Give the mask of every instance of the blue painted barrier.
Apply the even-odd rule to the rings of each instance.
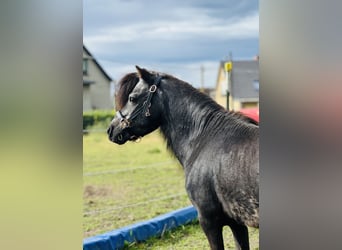
[[[84,239],[83,244],[83,250],[117,250],[123,247],[125,242],[131,243],[137,241],[142,241],[147,239],[153,236],[157,236],[161,235],[165,231],[189,223],[197,218],[197,212],[193,206],[189,206],[166,214],[161,215],[150,220],[141,222],[128,226],[108,232],[103,234],[88,238]]]

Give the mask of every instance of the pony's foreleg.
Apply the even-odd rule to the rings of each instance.
[[[222,230],[223,226],[219,223],[215,221],[210,220],[206,218],[199,218],[199,221],[202,228],[209,242],[209,243],[211,250],[224,250],[224,245],[223,241]]]
[[[249,244],[249,239],[248,230],[247,226],[238,224],[234,222],[229,225],[230,229],[231,228],[235,240],[236,250],[248,250],[250,249]]]

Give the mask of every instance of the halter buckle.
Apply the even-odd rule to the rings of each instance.
[[[129,121],[121,112],[122,111],[117,111],[116,115],[120,120],[120,126],[123,128],[129,127],[130,126],[130,122]]]
[[[129,127],[130,127],[130,122],[125,118],[120,120],[120,124],[123,129]]]
[[[153,85],[149,88],[149,92],[153,93],[157,90],[157,86],[155,84]]]

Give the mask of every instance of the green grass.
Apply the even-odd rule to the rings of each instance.
[[[84,160],[83,164],[84,180],[84,236],[87,237],[108,231],[140,221],[147,220],[170,211],[190,205],[184,186],[184,173],[182,169],[176,161],[169,153],[160,135],[156,132],[143,138],[139,143],[130,142],[122,146],[117,145],[110,142],[104,133],[91,133],[83,137],[83,150]]]
[[[159,237],[154,237],[150,239],[145,242],[139,243],[134,242],[126,245],[125,249],[134,250],[140,250],[144,249],[155,250],[194,250],[209,249],[209,245],[205,236],[197,221],[192,223],[167,232],[163,235]],[[250,228],[249,231],[251,250],[259,250],[259,229]],[[225,249],[235,249],[235,245],[233,237],[231,232],[228,227],[224,227],[223,233],[224,237],[225,245]]]
[[[84,207],[83,224],[85,238],[96,235],[141,221],[150,219],[159,215],[187,206],[191,204],[186,194],[184,183],[184,173],[182,168],[166,149],[166,145],[157,131],[143,138],[139,143],[129,142],[121,146],[111,143],[105,133],[91,133],[83,136],[83,158],[84,190],[83,195]],[[162,237],[149,239],[146,243],[135,243],[128,245],[125,249],[208,249],[208,243],[198,223],[193,224],[167,232]],[[258,229],[251,232],[251,241],[252,249],[258,249]],[[231,231],[226,229],[225,234],[226,247],[234,246],[234,242],[231,237]]]

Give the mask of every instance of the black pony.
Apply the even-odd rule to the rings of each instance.
[[[120,81],[116,101],[117,114],[112,121],[107,131],[110,140],[118,144],[123,144],[129,140],[135,140],[159,128],[166,139],[168,147],[174,154],[184,168],[186,180],[186,189],[190,199],[198,212],[200,224],[208,239],[211,249],[224,249],[222,230],[223,226],[228,225],[233,233],[237,249],[249,249],[248,226],[259,228],[259,130],[256,122],[238,113],[227,111],[206,95],[200,92],[187,83],[167,74],[152,72],[137,67],[137,73],[129,73]]]

